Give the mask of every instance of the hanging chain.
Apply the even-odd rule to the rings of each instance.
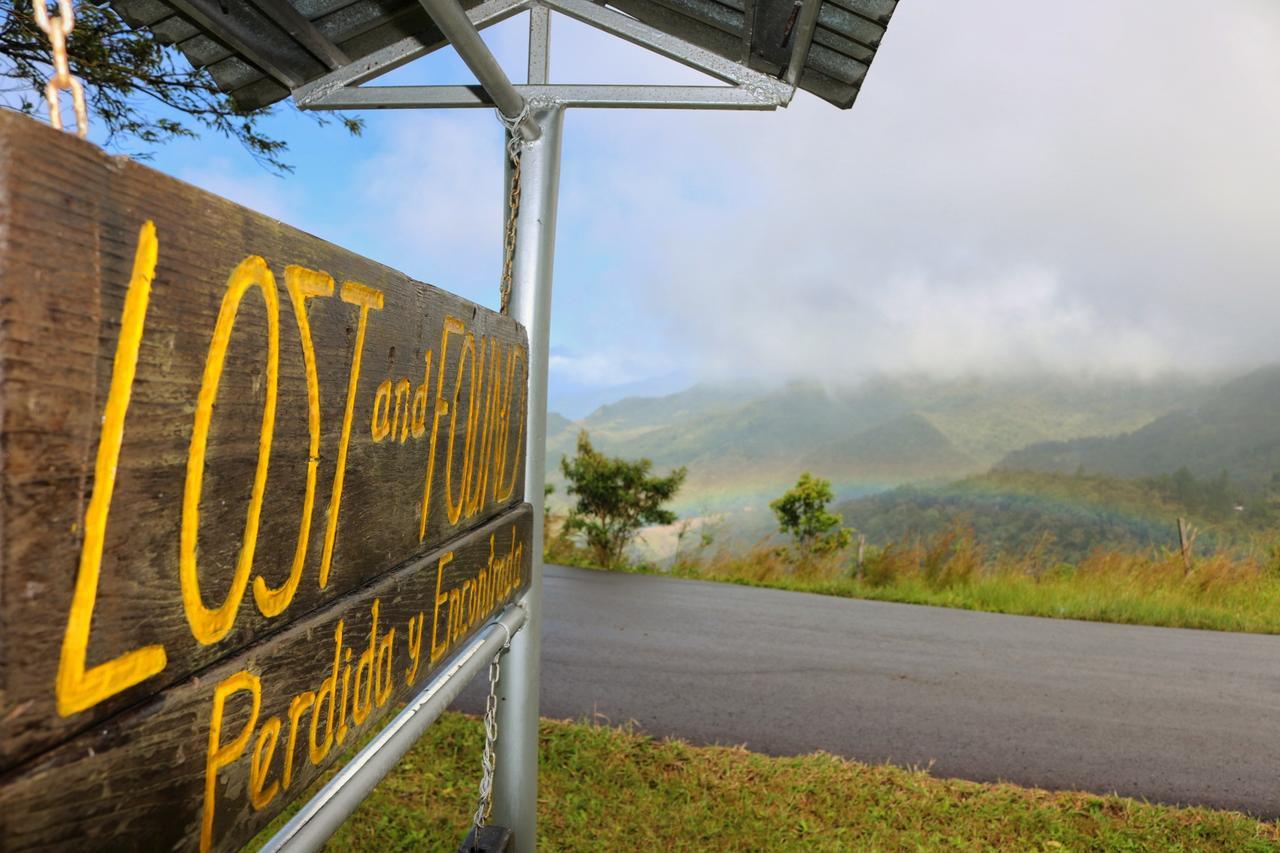
[[[74,26],[74,14],[71,0],[58,0],[59,15],[51,19],[48,14],[46,0],[33,0],[34,23],[49,37],[54,72],[45,89],[50,122],[53,128],[62,130],[62,123],[59,96],[60,91],[69,90],[72,94],[77,136],[86,138],[88,127],[87,111],[81,82],[70,73],[66,47],[66,41]]]
[[[517,218],[519,210],[521,190],[521,154],[524,143],[518,128],[529,114],[529,105],[527,101],[517,116],[510,119],[498,110],[498,116],[507,129],[508,137],[506,146],[512,169],[507,215],[504,234],[504,257],[502,275],[500,286],[500,311],[504,314],[508,314],[512,284],[514,259],[517,231]]]
[[[479,786],[479,794],[477,808],[473,818],[473,823],[475,830],[474,838],[478,839],[481,828],[487,824],[492,806],[492,796],[495,771],[494,747],[498,736],[497,713],[497,688],[500,676],[500,659],[510,648],[511,632],[503,622],[497,622],[506,631],[506,640],[492,660],[489,667],[489,691],[486,699],[484,719],[485,742],[482,754],[482,774]]]

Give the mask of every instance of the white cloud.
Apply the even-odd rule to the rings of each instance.
[[[829,381],[879,371],[954,373],[1039,368],[1118,372],[1234,368],[1278,359],[1280,255],[1280,5],[1271,0],[1223,0],[1208,10],[1187,0],[1082,0],[1067,7],[1047,0],[916,0],[901,4],[855,108],[845,113],[805,94],[778,113],[575,110],[566,118],[556,269],[552,381],[581,394],[588,385],[607,390],[670,376],[821,376]],[[326,232],[410,273],[491,305],[496,301],[502,218],[501,132],[488,110],[386,116],[365,142],[369,157],[347,168],[344,221]],[[697,75],[556,18],[552,75],[557,82],[695,82]],[[275,213],[281,202],[251,195],[267,178],[218,190]],[[509,67],[519,66],[518,31],[491,39]]]
[[[1064,289],[1056,276],[1048,271],[1030,268],[965,281],[914,274],[891,278],[883,287],[859,288],[817,277],[791,280],[785,300],[764,289],[742,289],[729,295],[713,286],[686,295],[685,310],[715,318],[703,325],[703,372],[716,378],[749,375],[775,380],[810,377],[836,384],[879,373],[910,372],[955,377],[978,371],[1008,375],[1044,370],[1075,373],[1160,372],[1176,357],[1163,343],[1157,330],[1147,325],[1108,317]]]
[[[563,381],[574,385],[591,387],[612,388],[633,384],[644,380],[663,376],[670,372],[672,366],[669,362],[657,363],[647,357],[639,357],[625,350],[597,349],[581,354],[555,347],[549,357],[549,370]]]
[[[1280,318],[1280,113],[1274,107],[1280,71],[1280,7],[1247,0],[1219,3],[1207,19],[1187,0],[1073,4],[1068,14],[1051,3],[917,1],[900,7],[858,104],[847,114],[805,97],[782,115],[699,116],[681,126],[642,131],[639,121],[619,136],[625,177],[604,183],[621,199],[612,233],[643,246],[633,256],[653,265],[628,285],[646,291],[673,331],[664,343],[691,348],[691,362],[714,374],[858,376],[870,370],[924,370],[943,373],[1040,368],[1121,372],[1242,367],[1280,358],[1273,327]]]
[[[502,179],[502,142],[491,114],[407,114],[379,139],[375,154],[361,163],[355,177],[357,199],[349,205],[364,229],[378,232],[371,238],[384,246],[383,259],[409,273],[486,303],[494,301],[499,276]]]

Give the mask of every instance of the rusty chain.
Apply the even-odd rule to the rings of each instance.
[[[478,840],[481,829],[487,824],[492,806],[492,797],[495,772],[495,760],[494,749],[498,735],[497,712],[497,688],[500,677],[500,659],[509,650],[511,641],[511,630],[501,621],[496,624],[505,631],[506,635],[504,644],[493,657],[489,669],[489,691],[486,698],[484,718],[485,743],[482,754],[482,774],[480,782],[477,808],[473,816],[474,838]]]
[[[498,109],[498,116],[507,129],[508,136],[506,146],[512,169],[508,200],[508,207],[504,233],[504,256],[500,290],[500,311],[504,314],[509,313],[509,307],[513,276],[513,267],[517,233],[517,219],[519,210],[521,190],[521,156],[523,141],[519,131],[519,126],[529,114],[529,105],[526,101],[521,111],[515,118],[508,118]]]
[[[85,139],[88,129],[87,112],[82,83],[70,73],[66,42],[74,26],[74,13],[71,0],[58,0],[59,15],[51,19],[49,15],[46,0],[33,0],[33,10],[35,23],[49,38],[52,56],[53,74],[45,88],[50,124],[56,129],[63,129],[59,99],[59,91],[69,90],[72,96],[77,136]]]

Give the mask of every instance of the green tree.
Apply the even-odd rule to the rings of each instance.
[[[581,431],[577,441],[577,455],[571,460],[562,457],[561,469],[568,482],[566,492],[577,499],[565,523],[565,531],[580,534],[598,564],[611,569],[620,564],[626,547],[643,526],[651,524],[670,524],[676,520],[676,515],[662,506],[674,497],[683,483],[687,472],[682,466],[664,477],[651,476],[652,462],[647,459],[629,460],[604,456],[593,447],[586,431]]]
[[[150,150],[172,139],[196,137],[205,129],[236,140],[260,163],[275,172],[291,172],[291,166],[283,159],[289,145],[263,131],[260,122],[272,112],[270,108],[242,111],[218,89],[207,71],[193,69],[176,48],[160,44],[150,32],[132,30],[106,3],[76,2],[74,27],[67,44],[70,69],[84,84],[91,127],[105,131],[105,144],[145,160]],[[0,96],[24,113],[34,114],[43,109],[43,90],[51,75],[51,54],[48,38],[34,24],[31,1],[9,3],[0,12]],[[357,119],[338,115],[338,120],[352,133],[358,135],[364,125]],[[64,124],[71,125],[70,103],[63,103]],[[321,124],[327,123],[328,117],[307,113]]]
[[[841,526],[842,518],[826,509],[834,497],[829,481],[804,471],[795,486],[769,504],[778,520],[780,531],[791,536],[803,557],[842,549],[852,542],[852,529]]]

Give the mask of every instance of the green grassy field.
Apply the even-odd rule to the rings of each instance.
[[[1260,577],[1232,582],[1210,577],[1183,579],[1180,568],[1162,573],[1147,573],[1137,566],[1131,571],[1092,574],[1072,568],[1034,576],[1017,573],[987,573],[959,582],[940,586],[920,577],[901,577],[879,585],[850,578],[795,575],[761,576],[749,568],[736,571],[699,570],[678,572],[685,577],[846,597],[929,605],[1001,613],[1131,624],[1273,634],[1280,633],[1280,579]]]
[[[1251,851],[1280,850],[1280,827],[1238,813],[1164,807],[1113,796],[1065,793],[933,778],[926,772],[860,764],[824,754],[778,759],[727,747],[697,748],[679,741],[658,741],[624,729],[546,720],[541,724],[541,776],[539,796],[539,847],[547,851],[752,850],[1002,850]],[[474,806],[483,733],[477,719],[446,713],[331,841],[332,850],[457,850]]]

